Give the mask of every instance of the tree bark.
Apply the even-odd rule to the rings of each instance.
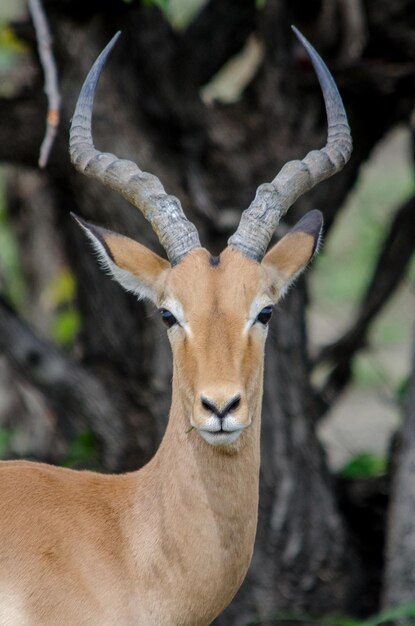
[[[395,454],[394,472],[392,482],[392,495],[388,519],[388,530],[383,600],[385,608],[396,606],[406,603],[413,603],[415,586],[415,526],[413,522],[415,510],[415,468],[414,459],[415,437],[415,345],[414,347],[411,374],[408,387],[408,394],[405,404],[404,424],[400,433]],[[400,618],[393,623],[397,626],[409,625],[413,622],[413,618]]]

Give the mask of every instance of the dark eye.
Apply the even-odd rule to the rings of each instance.
[[[162,319],[165,324],[169,329],[171,327],[178,322],[172,313],[166,309],[160,309]]]
[[[256,322],[259,322],[264,325],[267,325],[270,320],[272,316],[273,311],[273,307],[271,306],[267,306],[261,310],[256,319]]]

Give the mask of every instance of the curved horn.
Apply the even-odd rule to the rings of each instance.
[[[99,77],[108,56],[119,36],[119,31],[100,54],[91,69],[85,81],[78,99],[70,130],[70,159],[78,171],[99,181],[118,192],[142,212],[144,216],[150,223],[166,253],[172,265],[177,264],[191,249],[201,247],[196,227],[188,221],[177,198],[171,195],[167,195],[159,179],[154,175],[141,171],[135,163],[127,160],[120,160],[114,155],[96,150],[93,143],[91,128],[93,102]]]
[[[287,162],[273,181],[259,186],[255,197],[249,208],[243,213],[237,231],[230,237],[228,244],[239,250],[245,255],[257,261],[261,261],[280,219],[298,198],[317,184],[341,170],[349,159],[352,151],[352,140],[345,110],[339,93],[333,78],[324,62],[308,41],[296,28],[292,27],[294,32],[307,51],[316,72],[322,91],[325,103],[328,127],[327,143],[323,149],[310,151],[302,161],[298,160]]]

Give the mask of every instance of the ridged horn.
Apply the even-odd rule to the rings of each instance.
[[[349,159],[352,151],[352,140],[345,110],[336,85],[325,63],[304,36],[293,25],[292,29],[308,53],[318,78],[325,103],[328,127],[327,142],[323,149],[310,151],[303,160],[296,160],[286,163],[271,183],[264,183],[258,187],[255,198],[247,210],[242,215],[237,231],[230,237],[228,244],[237,249],[247,256],[257,261],[261,261],[280,219],[298,198],[319,183],[342,169]]]
[[[172,265],[176,265],[189,251],[200,246],[199,236],[195,227],[185,216],[179,200],[174,196],[166,194],[164,187],[156,176],[142,171],[134,162],[117,158],[114,154],[100,152],[94,148],[91,129],[93,102],[98,81],[107,58],[119,36],[119,31],[103,50],[92,67],[84,83],[78,99],[70,130],[70,159],[78,171],[100,182],[119,193],[143,213],[157,235]]]

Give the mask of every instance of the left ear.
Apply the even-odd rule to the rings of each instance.
[[[126,290],[133,293],[140,299],[147,298],[156,304],[162,288],[163,278],[170,269],[170,263],[145,247],[141,244],[127,237],[88,223],[72,213],[72,216],[81,227],[90,241],[97,255],[101,266]]]
[[[295,279],[306,267],[314,255],[318,251],[323,225],[323,217],[321,211],[314,210],[309,212],[276,244],[271,249],[265,256],[262,262],[263,267],[268,271],[280,297],[285,294],[290,285]]]

